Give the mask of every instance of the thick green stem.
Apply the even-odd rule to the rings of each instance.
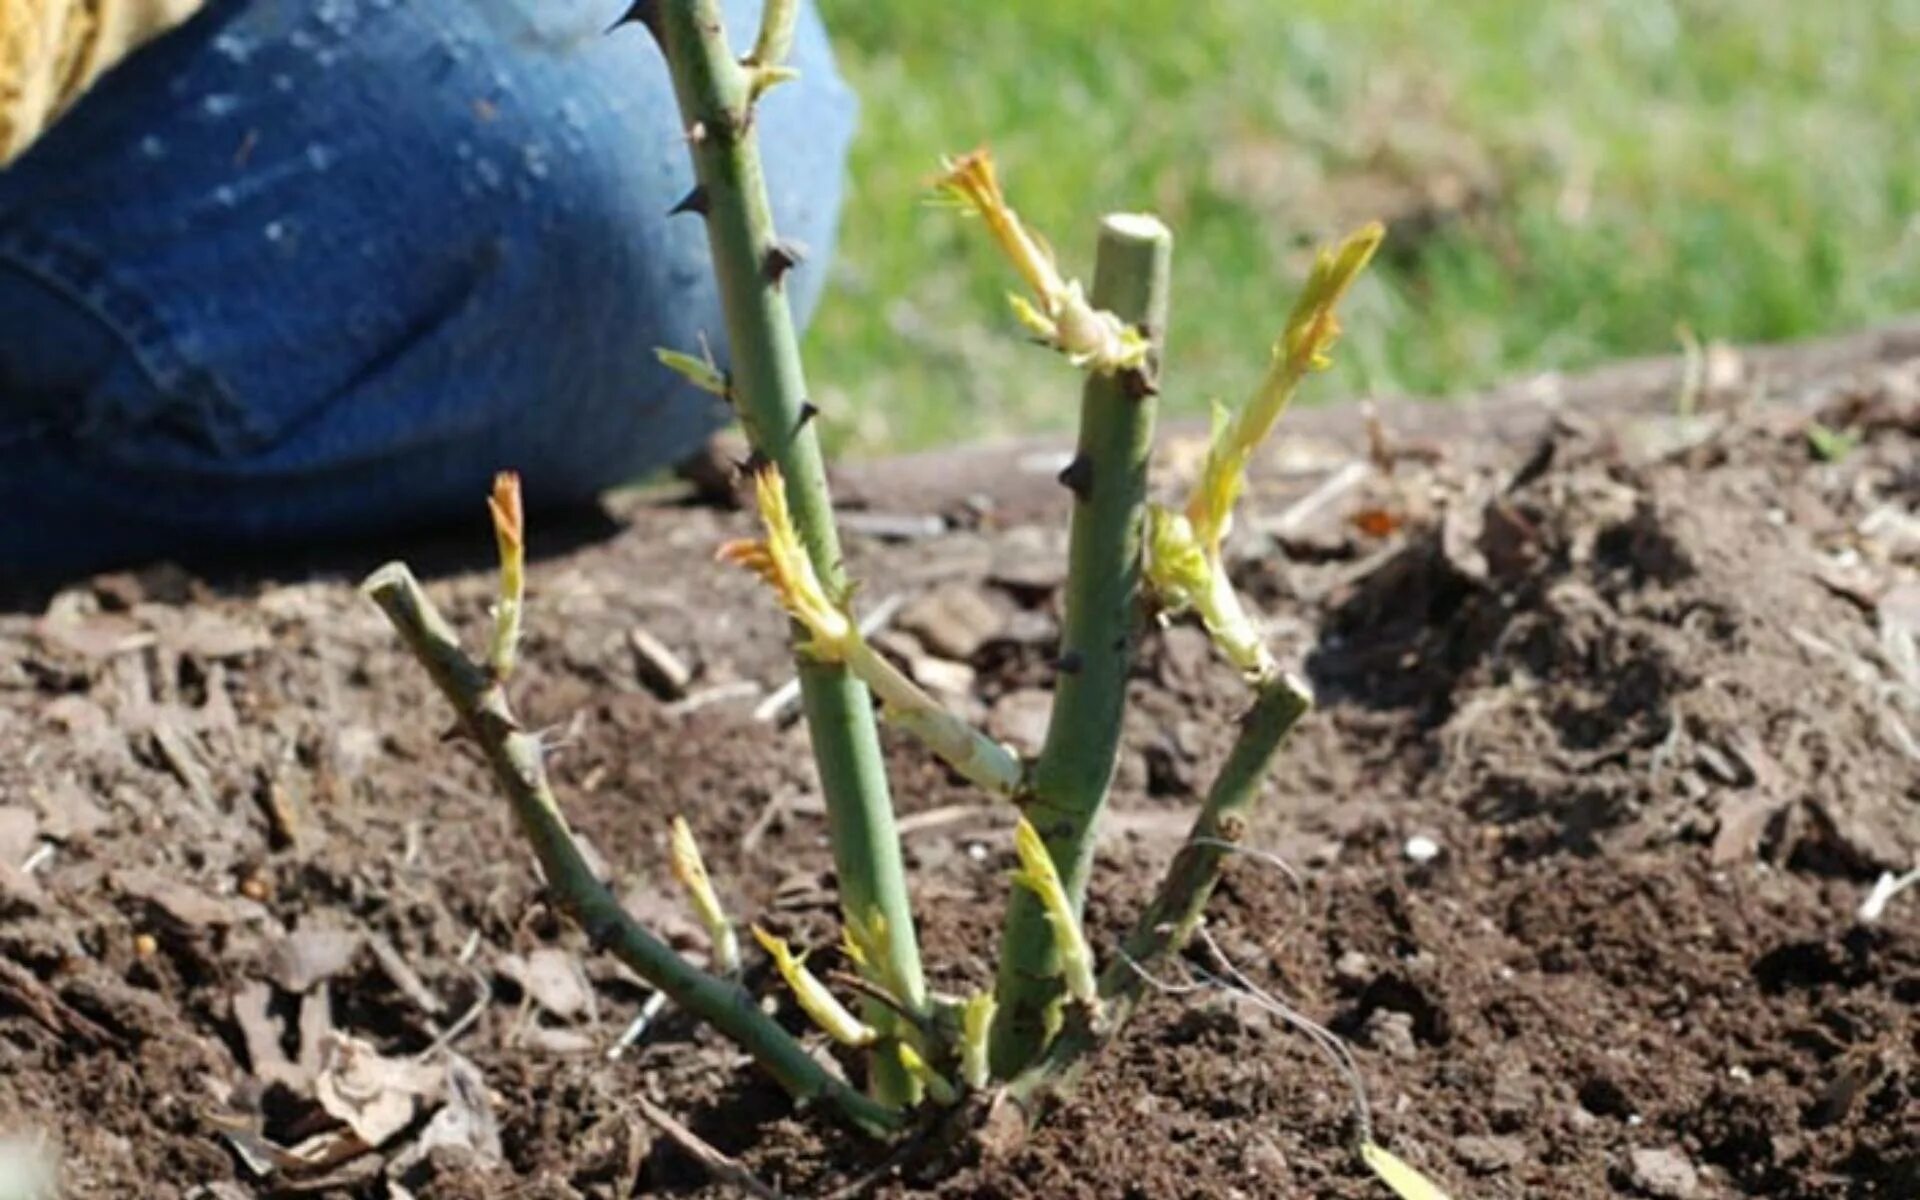
[[[606,948],[687,1011],[708,1022],[748,1052],[789,1092],[802,1101],[824,1101],[869,1132],[887,1133],[900,1127],[900,1114],[860,1093],[830,1071],[759,1007],[741,987],[698,969],[638,925],[592,872],[552,795],[538,738],[522,730],[508,704],[503,686],[462,651],[454,634],[405,566],[394,562],[369,577],[363,589],[380,606],[456,712],[461,727],[482,749],[541,865],[549,889],[595,944]]]
[[[1278,672],[1260,684],[1254,705],[1242,719],[1239,734],[1216,778],[1181,850],[1176,854],[1154,896],[1123,943],[1120,954],[1101,975],[1099,990],[1102,1005],[1099,1023],[1084,1019],[1070,1023],[1047,1049],[1043,1058],[1008,1084],[1008,1093],[1021,1102],[1068,1080],[1087,1054],[1126,1023],[1138,1004],[1157,963],[1182,949],[1199,923],[1220,877],[1223,863],[1246,836],[1250,813],[1285,735],[1311,709],[1312,696],[1305,682]]]
[[[1090,375],[1084,389],[1076,457],[1062,478],[1074,493],[1059,676],[1047,738],[1035,770],[1025,814],[1040,833],[1079,914],[1093,853],[1093,829],[1106,798],[1117,755],[1137,611],[1147,468],[1153,434],[1155,381],[1168,304],[1171,234],[1151,216],[1112,215],[1102,225],[1091,304],[1143,329],[1154,345],[1145,370]],[[996,985],[998,1008],[991,1045],[993,1072],[1004,1079],[1020,1071],[1040,1052],[1057,1020],[1064,990],[1051,927],[1041,904],[1023,888],[1011,896]]]
[[[780,466],[794,522],[821,579],[834,590],[843,584],[841,553],[816,432],[803,413],[807,394],[796,332],[782,282],[797,254],[775,231],[753,125],[754,71],[737,61],[729,48],[718,0],[656,0],[642,13],[666,54],[701,193],[689,211],[703,212],[725,317],[736,409],[754,451]],[[840,666],[819,664],[801,655],[797,664],[803,702],[827,808],[843,908],[850,920],[871,924],[875,912],[885,920],[890,977],[910,991],[899,999],[916,1009],[925,1005],[925,990],[898,838],[868,690]],[[883,1043],[870,1058],[875,1095],[901,1105],[915,1098],[916,1088],[902,1070],[890,1044]],[[884,1032],[893,1028],[897,1017],[882,1005],[869,1004],[867,1018]]]

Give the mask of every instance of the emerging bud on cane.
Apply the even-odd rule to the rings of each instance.
[[[959,1098],[951,1083],[933,1069],[916,1049],[905,1041],[901,1041],[896,1044],[896,1052],[902,1067],[909,1076],[921,1084],[927,1095],[934,1103],[944,1106],[951,1106]]]
[[[511,673],[516,663],[524,603],[524,518],[519,476],[510,470],[496,474],[488,505],[495,534],[499,561],[498,595],[494,607],[495,624],[488,657],[489,670],[496,680],[505,680]]]
[[[1027,229],[1004,197],[990,153],[983,148],[943,162],[943,174],[936,184],[937,196],[981,216],[998,246],[1028,286],[1032,298],[1010,294],[1009,301],[1018,320],[1044,343],[1061,351],[1074,364],[1104,375],[1144,368],[1150,346],[1145,336],[1110,312],[1093,308],[1079,281],[1064,279],[1046,242]]]
[[[1385,238],[1385,227],[1377,220],[1359,228],[1334,249],[1320,249],[1314,266],[1294,308],[1276,351],[1294,364],[1299,372],[1326,370],[1332,363],[1328,355],[1341,330],[1335,310]]]
[[[699,389],[725,399],[731,399],[731,389],[728,379],[715,362],[709,349],[703,346],[703,358],[664,348],[656,348],[655,355],[661,363]]]
[[[919,996],[898,976],[890,950],[889,927],[884,914],[877,907],[871,908],[864,919],[855,919],[851,913],[843,929],[842,951],[862,977],[879,987],[902,1008],[912,1012],[919,1007]]]
[[[1359,229],[1333,250],[1322,250],[1282,333],[1274,345],[1269,367],[1258,389],[1237,414],[1215,403],[1208,454],[1181,515],[1154,506],[1149,513],[1147,578],[1168,612],[1195,611],[1226,658],[1258,680],[1269,676],[1275,665],[1227,576],[1222,550],[1252,457],[1270,433],[1304,375],[1330,366],[1328,353],[1340,330],[1335,309],[1382,241],[1385,229],[1376,222]]]
[[[1232,507],[1244,486],[1244,473],[1255,451],[1266,440],[1304,375],[1330,367],[1329,351],[1339,334],[1337,307],[1384,238],[1384,227],[1375,221],[1348,236],[1337,248],[1321,251],[1280,337],[1276,340],[1269,369],[1256,392],[1237,414],[1230,416],[1216,405],[1211,444],[1206,462],[1186,512],[1209,556],[1215,558],[1228,528]]]
[[[683,817],[676,816],[672,822],[670,840],[670,867],[675,878],[686,891],[713,949],[714,965],[719,972],[730,976],[738,973],[741,965],[737,934],[717,895],[690,827]]]
[[[989,1050],[991,1028],[997,1009],[996,1001],[991,991],[982,991],[971,996],[965,1004],[962,1015],[962,1037],[960,1051],[962,1077],[967,1086],[976,1089],[983,1088],[990,1081]]]
[[[840,603],[830,597],[797,533],[788,507],[783,476],[775,465],[766,462],[755,471],[755,501],[766,535],[763,539],[731,541],[721,546],[716,557],[755,572],[772,588],[781,607],[808,631],[809,639],[802,648],[820,662],[840,662],[859,640],[856,626]]]
[[[748,72],[750,104],[772,86],[798,78],[800,72],[784,65],[793,45],[798,16],[799,0],[765,0],[761,23],[753,48],[741,60],[742,67]]]
[[[1013,875],[1013,880],[1033,893],[1041,903],[1053,932],[1067,991],[1076,1001],[1097,1007],[1098,997],[1091,951],[1055,864],[1037,830],[1023,816],[1016,827],[1015,846],[1020,868]]]
[[[878,1033],[848,1010],[805,965],[805,954],[795,955],[787,942],[756,925],[752,928],[755,938],[773,959],[777,969],[803,1011],[834,1040],[851,1047],[865,1047],[877,1040]]]
[[[1148,509],[1146,577],[1164,610],[1171,614],[1194,610],[1222,655],[1252,679],[1266,678],[1276,666],[1256,625],[1243,607],[1222,562],[1206,553],[1187,517],[1153,504]]]

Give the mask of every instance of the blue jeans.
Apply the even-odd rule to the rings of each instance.
[[[703,334],[724,357],[723,330],[700,218],[667,214],[693,180],[665,65],[648,33],[634,24],[603,36],[627,0],[213,0],[198,17],[129,58],[0,177],[0,572],[78,569],[208,551],[268,552],[460,516],[479,521],[491,472],[520,469],[530,506],[573,502],[677,460],[728,419],[723,407],[658,365],[655,347],[696,350]],[[856,102],[836,74],[825,31],[809,9],[794,54],[802,79],[768,93],[757,117],[779,229],[811,248],[788,293],[802,316],[814,305],[832,244]],[[735,45],[750,45],[758,5],[729,2]]]

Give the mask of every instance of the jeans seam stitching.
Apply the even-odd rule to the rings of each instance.
[[[99,324],[120,345],[145,382],[165,401],[189,400],[195,390],[204,389],[215,407],[240,421],[236,432],[243,438],[251,436],[233,394],[211,369],[193,364],[177,349],[171,328],[149,297],[115,277],[104,263],[84,248],[42,230],[0,227],[0,266],[8,267],[54,291]]]

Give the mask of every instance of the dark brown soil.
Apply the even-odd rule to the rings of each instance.
[[[1920,454],[1920,345],[1896,336],[1718,364],[1695,423],[1645,414],[1671,408],[1673,371],[1659,364],[1551,388],[1454,409],[1390,410],[1395,460],[1309,515],[1293,505],[1367,448],[1354,413],[1306,413],[1265,472],[1235,541],[1242,583],[1323,701],[1283,756],[1256,838],[1295,866],[1301,883],[1252,858],[1235,864],[1210,913],[1218,944],[1249,976],[1353,1043],[1382,1141],[1465,1197],[1920,1197],[1920,894],[1904,894],[1870,925],[1855,913],[1874,877],[1920,856]],[[670,1016],[631,1054],[606,1056],[647,992],[553,915],[474,754],[442,737],[449,714],[351,582],[371,560],[283,583],[158,570],[87,580],[0,619],[0,1132],[45,1136],[69,1197],[597,1197],[722,1193],[629,1099],[642,1091],[788,1196],[833,1194],[887,1156],[787,1101],[722,1043]],[[519,706],[548,736],[566,808],[638,913],[697,951],[664,869],[667,819],[686,813],[737,909],[823,946],[833,937],[833,886],[802,728],[750,715],[786,673],[781,625],[749,579],[710,562],[744,517],[635,496],[615,505],[616,528],[538,564]],[[959,1197],[1384,1197],[1355,1164],[1347,1090],[1304,1037],[1230,995],[1157,997],[1068,1100],[1020,1145],[964,1139],[882,1173],[878,1194]],[[1030,737],[1049,677],[1063,497],[1032,485],[1057,466],[1023,451],[964,454],[848,472],[862,528],[897,535],[946,516],[944,536],[851,538],[867,606],[891,595],[956,597],[964,622],[909,603],[887,644],[917,660],[959,637],[965,662],[920,663],[1006,738]],[[1228,738],[1244,689],[1191,629],[1148,634],[1089,924],[1106,946],[1151,889]],[[906,745],[890,745],[928,959],[938,987],[985,982],[1008,883],[1008,819]],[[499,1131],[425,1152],[426,1110],[382,1148],[326,1170],[257,1173],[248,1158],[316,1132],[312,1044],[332,1029],[443,1071],[448,1029]],[[490,583],[474,563],[434,581],[435,594],[477,639]],[[692,667],[691,700],[663,699],[631,636],[642,628]],[[1170,488],[1194,460],[1192,439],[1168,437],[1161,477]],[[1809,442],[1812,421],[1854,440],[1834,462]],[[464,544],[487,549],[479,505]]]

